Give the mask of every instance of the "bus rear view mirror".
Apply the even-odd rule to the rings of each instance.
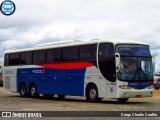
[[[115,57],[116,67],[116,72],[118,72],[120,68],[120,54],[119,53],[115,53]]]

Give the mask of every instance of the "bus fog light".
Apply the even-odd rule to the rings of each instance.
[[[119,88],[124,89],[132,89],[127,85],[119,85]]]
[[[151,85],[147,88],[150,89],[154,89],[154,85]]]

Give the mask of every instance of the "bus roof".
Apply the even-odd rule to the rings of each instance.
[[[103,42],[113,43],[114,45],[119,44],[134,44],[149,45],[143,42],[132,40],[121,39],[115,40],[117,39],[101,40],[97,39],[93,39],[91,40],[73,40],[61,41],[53,42],[45,44],[40,44],[31,48],[19,49],[15,49],[15,48],[10,50],[6,50],[5,53],[11,53],[22,52],[36,50],[40,50],[54,48],[58,48],[70,46],[83,45],[98,43],[105,43]]]

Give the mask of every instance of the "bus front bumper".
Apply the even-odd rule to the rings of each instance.
[[[148,89],[138,90],[132,89],[126,90],[128,89],[122,89],[118,88],[116,98],[135,98],[148,97],[152,97],[153,95],[153,93],[154,89]]]

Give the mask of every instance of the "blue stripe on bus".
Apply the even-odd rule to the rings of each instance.
[[[24,68],[22,69],[17,69],[17,87],[19,88],[19,85],[22,81],[24,81],[27,87],[27,92],[29,92],[29,85],[31,82],[35,82],[37,87],[37,92],[40,94],[55,94],[66,95],[83,96],[84,94],[84,79],[86,68],[70,70],[63,70],[47,68]],[[19,89],[16,90],[18,90],[17,93],[18,91],[19,93]]]

